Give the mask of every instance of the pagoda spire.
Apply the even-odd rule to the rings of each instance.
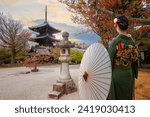
[[[47,4],[45,7],[45,22],[47,22]]]

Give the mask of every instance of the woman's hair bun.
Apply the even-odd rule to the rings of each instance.
[[[128,18],[126,16],[122,15],[123,16],[118,16],[117,19],[117,24],[118,24],[120,29],[123,30],[127,30],[128,26]]]

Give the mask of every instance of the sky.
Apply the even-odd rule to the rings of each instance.
[[[71,20],[71,14],[66,8],[65,4],[63,4],[59,2],[56,0],[0,0],[0,12],[3,12],[11,15],[14,19],[19,20],[26,26],[30,26],[34,25],[34,22],[32,21],[39,19],[44,19],[45,17],[45,7],[47,4],[48,10],[48,21],[59,23],[63,23],[74,26],[78,26],[72,21]]]
[[[76,33],[79,33],[83,31],[82,29],[86,27],[75,24],[71,19],[71,15],[73,15],[67,10],[66,5],[59,2],[57,1],[59,0],[0,0],[0,12],[2,12],[10,15],[13,19],[21,21],[25,28],[27,28],[42,23],[45,18],[45,7],[47,4],[47,10],[48,14],[47,18],[49,23],[54,27],[61,30],[61,31],[65,31],[69,32],[72,37],[71,38],[89,42],[89,43],[94,42],[90,40],[95,40],[96,43],[99,37],[98,36],[94,34],[94,39],[93,39],[93,35],[89,34],[91,35],[91,39],[89,35],[84,34],[80,36],[81,35],[76,35]],[[58,38],[62,37],[61,36],[61,34],[57,34]],[[41,22],[36,22],[38,21],[43,21]],[[95,38],[96,36],[96,39]]]

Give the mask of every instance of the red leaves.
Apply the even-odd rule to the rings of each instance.
[[[139,20],[133,19],[134,20],[130,20],[130,25],[133,26],[138,26],[136,25],[140,24]]]
[[[46,55],[42,55],[41,53],[37,52],[33,53],[32,54],[32,55],[28,57],[24,60],[23,65],[30,68],[34,68],[38,66],[40,64],[41,64],[45,62],[50,62],[50,56]]]
[[[99,35],[101,36],[102,41],[105,41],[106,43],[111,39],[117,34],[114,27],[113,26],[113,20],[118,14],[121,15],[125,15],[132,18],[149,18],[149,11],[145,9],[142,5],[142,1],[144,0],[80,0],[78,1],[75,2],[77,3],[71,4],[77,7],[70,7],[70,9],[72,9],[77,12],[76,13],[74,19],[78,24],[83,24],[83,23],[90,27],[91,29]],[[131,20],[129,17],[130,23],[130,33],[133,33],[134,29],[135,26],[140,25],[138,20],[134,19],[135,20]],[[150,0],[147,0],[147,4],[150,1]]]

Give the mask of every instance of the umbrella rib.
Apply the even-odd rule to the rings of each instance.
[[[93,89],[95,90],[93,90],[95,94],[97,100],[98,98],[99,100],[99,96],[96,94],[100,94],[99,93],[97,90],[97,89],[93,83],[92,82],[93,86]],[[102,99],[101,95],[100,96]]]
[[[99,85],[98,90],[99,88],[100,87],[108,92],[108,90],[100,85],[96,82],[95,83],[98,87]],[[105,94],[100,90],[103,95],[106,96],[106,94]]]
[[[98,99],[99,99],[96,92],[97,92],[95,88],[95,86],[92,82],[91,80],[91,85],[93,93],[97,100]]]
[[[93,60],[92,59],[93,56],[91,56],[93,52],[91,51],[92,49],[89,50],[90,60]],[[90,61],[92,62],[92,66],[94,63],[94,61]],[[95,48],[95,46],[92,47],[94,48],[93,51]]]
[[[93,91],[94,93],[93,89],[92,85],[93,86],[91,82],[90,83],[90,87],[91,91],[90,89],[91,93],[92,100],[93,99],[95,98],[93,97],[94,95]]]
[[[98,60],[98,61],[95,62],[97,67],[97,64],[99,64],[103,62],[103,60],[105,60],[104,54],[106,53],[104,51],[101,56]],[[104,58],[103,59],[103,57],[104,57]],[[102,60],[101,61],[101,59],[102,59]]]
[[[93,67],[94,67],[94,69],[97,64],[100,59],[101,61],[101,59],[105,53],[106,52],[101,51],[103,50],[102,48],[98,54],[97,54],[96,58],[93,58],[97,61],[95,61],[96,65],[95,63]],[[98,60],[99,55],[100,57]],[[101,53],[102,52],[104,53]],[[101,56],[101,54],[102,54],[102,55]]]
[[[100,92],[99,92],[99,90],[97,90],[97,87],[95,86],[95,84],[93,84],[93,87],[97,93],[95,93],[97,98],[100,99],[97,97],[97,93],[100,95],[101,99],[103,99],[101,95],[100,92],[103,92],[100,90]],[[95,82],[94,82],[95,83]]]
[[[99,70],[102,71],[108,68],[111,68],[111,66],[108,66]]]
[[[97,92],[93,83],[92,82],[92,88],[93,94],[98,100],[99,98],[97,96]]]
[[[92,65],[93,66],[92,69],[95,68],[95,65],[97,64],[99,55],[101,54],[101,51],[102,51],[101,47],[100,47],[100,52],[98,52],[98,54],[96,54],[96,57],[94,58],[96,61],[95,61],[95,64]],[[104,54],[104,53],[103,53]],[[92,55],[92,54],[91,55]],[[94,61],[93,62],[94,62]]]
[[[95,63],[97,63],[93,65],[94,70],[93,68],[94,71],[96,65],[100,63],[98,62],[99,60],[101,64],[101,60],[103,56],[105,53],[104,51],[98,60],[96,57],[95,61],[96,59]],[[102,52],[102,50],[105,50],[103,49],[100,51]],[[100,53],[98,55],[102,53],[98,52]],[[98,57],[100,56],[97,56],[97,58]]]
[[[99,80],[95,78],[93,78],[93,79],[106,85],[111,85],[109,84],[108,84]]]
[[[110,60],[104,63],[100,66],[98,68],[103,66],[107,63],[111,61]]]
[[[94,70],[99,68],[106,64],[107,63],[111,61],[109,59],[108,61],[99,66],[97,65],[98,67],[95,67]],[[110,56],[106,56],[102,61],[99,62],[101,63],[98,62],[97,64],[98,64],[103,63],[102,62],[108,57]]]
[[[105,79],[112,79],[109,77],[97,77],[93,76],[96,78]]]
[[[106,88],[98,84],[98,83],[93,80],[96,84],[105,90],[108,91]]]
[[[93,71],[95,71],[100,68],[104,66],[106,63],[106,66],[108,62],[109,62],[111,61],[106,61],[106,62],[102,64],[100,63],[97,64],[97,68],[96,66]]]
[[[93,96],[93,91],[91,86],[92,86],[90,82],[90,89],[91,99],[93,100],[94,99]]]
[[[104,68],[103,68],[97,71],[103,71],[103,70],[108,68],[112,66],[108,66]],[[97,72],[95,69],[94,73]]]
[[[93,75],[98,75],[111,73],[112,72],[107,72],[103,73],[95,74]]]
[[[89,92],[90,96],[89,99],[94,99],[92,97],[91,86],[90,84],[89,86],[88,89],[89,87]]]

